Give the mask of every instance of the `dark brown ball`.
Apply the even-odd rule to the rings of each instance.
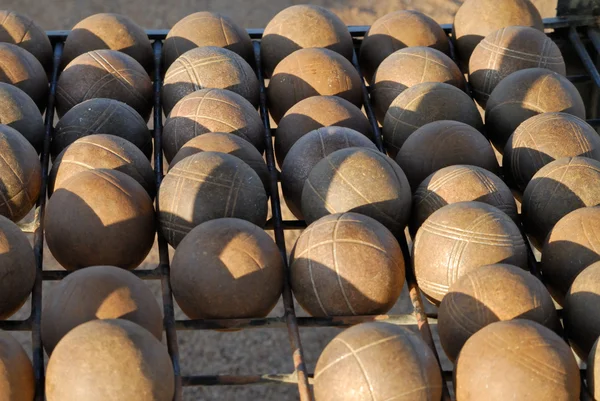
[[[33,55],[19,46],[8,43],[0,43],[0,82],[13,85],[25,92],[35,103],[40,111],[44,110],[46,105],[48,89],[48,80],[43,66]]]
[[[292,251],[290,259],[290,282],[296,299],[303,309],[313,316],[337,316],[385,314],[394,306],[401,292],[404,282],[405,267],[402,252],[393,234],[380,223],[369,217],[356,213],[339,213],[326,216],[312,223],[299,237]]]
[[[346,26],[340,18],[328,9],[315,5],[302,4],[289,7],[281,11],[270,20],[264,31],[261,42],[261,58],[263,67],[267,76],[271,76],[277,65],[286,57],[297,50],[307,48],[326,48],[342,55],[348,60],[352,60],[353,52],[353,45],[351,36]]]
[[[600,399],[600,386],[597,384],[600,383],[599,370],[595,365],[600,364],[599,357],[600,359],[600,354],[598,351],[600,341],[596,340],[588,357],[587,362],[587,369],[586,376],[588,389],[593,399]]]
[[[8,332],[0,331],[0,349],[2,349],[0,356],[0,398],[9,401],[29,401],[34,400],[36,383],[33,368],[30,360],[27,354],[19,342],[11,336]]]
[[[435,303],[439,304],[451,285],[467,273],[485,265],[500,263],[511,264],[527,270],[527,247],[518,227],[505,213],[490,205],[479,202],[459,202],[442,207],[431,215],[418,230],[413,247],[413,260],[416,279],[425,296]]]
[[[174,375],[172,363],[166,347],[149,332],[140,326],[127,320],[113,319],[109,320],[94,320],[80,325],[72,330],[58,343],[48,363],[45,388],[48,401],[70,401],[81,400],[81,394],[85,394],[86,400],[95,401],[114,399],[136,401],[171,401],[174,395]]]
[[[267,217],[267,196],[260,178],[254,170],[241,160],[229,154],[213,152],[202,152],[187,157],[172,167],[162,181],[158,196],[160,204],[159,220],[163,234],[169,243],[174,247],[195,227],[207,221],[224,217],[232,217],[246,220],[263,227]]]
[[[426,124],[441,120],[450,120],[459,121],[469,125],[482,132],[484,127],[480,113],[470,96],[456,87],[448,84],[436,82],[426,82],[411,87],[405,90],[394,99],[385,115],[382,132],[385,145],[389,155],[395,157],[407,138],[416,130]]]
[[[275,137],[275,155],[280,166],[282,166],[286,156],[294,144],[304,135],[319,128],[330,126],[346,127],[357,131],[372,139],[373,134],[370,122],[360,109],[345,99],[337,96],[313,96],[300,101],[290,108],[279,122]]]
[[[0,124],[5,124],[16,130],[28,140],[38,153],[42,151],[45,135],[45,128],[43,119],[38,108],[31,98],[24,92],[15,86],[4,83],[0,83]]]
[[[151,198],[139,183],[124,173],[115,170],[95,169],[78,173],[65,182],[62,187],[54,192],[47,205],[45,220],[45,230],[48,248],[57,261],[68,271],[96,265],[110,265],[133,270],[145,259],[152,247],[155,235],[155,223],[154,210]]]
[[[25,15],[8,10],[0,10],[0,21],[3,21],[0,25],[0,42],[5,42],[17,45],[35,56],[40,63],[49,71],[52,63],[53,51],[50,41],[43,28],[41,27],[31,19]]]
[[[390,158],[378,151],[366,148],[346,148],[334,152],[317,163],[310,173],[303,188],[301,204],[304,217],[309,224],[326,215],[344,212],[357,212],[373,218],[381,223],[396,235],[402,233],[408,221],[411,207],[411,195],[409,183],[400,167]]]
[[[59,117],[63,116],[76,105],[90,99],[99,98],[105,98],[117,100],[127,104],[137,111],[145,121],[149,119],[153,104],[152,99],[152,82],[144,69],[136,60],[124,53],[114,50],[96,50],[82,54],[69,63],[61,74],[57,84],[56,106]]]
[[[207,88],[226,89],[239,94],[251,103],[256,108],[259,104],[259,85],[258,80],[251,66],[239,55],[227,49],[213,46],[207,46],[189,50],[174,61],[165,74],[162,95],[163,107],[167,116],[176,104],[187,95],[198,90]]]
[[[273,119],[278,123],[290,108],[302,100],[313,96],[324,95],[338,96],[349,101],[359,108],[362,104],[361,78],[351,63],[341,55],[331,50],[319,48],[308,48],[295,51],[280,62],[275,69],[269,83],[268,92],[269,109]]]
[[[395,160],[405,173],[412,189],[416,190],[420,183],[431,174],[444,167],[460,164],[472,165],[480,167],[492,172],[498,172],[498,164],[493,150],[487,139],[476,129],[466,124],[457,121],[443,120],[426,124],[409,136],[398,153]]]
[[[281,175],[282,190],[287,205],[291,212],[299,219],[303,219],[301,207],[303,187],[312,169],[317,163],[330,154],[341,149],[353,147],[362,147],[377,150],[376,146],[366,137],[362,134],[349,128],[330,126],[316,129],[301,137],[290,150],[282,166]]]
[[[92,266],[72,273],[62,280],[47,293],[44,300],[44,308],[42,314],[42,341],[46,352],[50,355],[60,340],[75,327],[92,320],[101,319],[125,319],[138,324],[146,329],[160,341],[162,337],[163,326],[162,321],[162,311],[153,293],[143,281],[130,272],[114,266]]]
[[[338,401],[355,400],[391,400],[404,398],[414,400],[440,400],[442,396],[442,377],[435,356],[429,347],[419,335],[406,328],[387,323],[370,322],[357,325],[345,330],[334,338],[322,352],[316,366],[314,381],[315,399],[320,400]]]
[[[574,115],[585,120],[585,105],[576,87],[565,77],[555,72],[542,68],[531,68],[512,73],[501,81],[492,92],[487,102],[485,112],[486,134],[498,149],[502,150],[510,136],[520,124],[529,118],[542,113],[551,112],[562,112]]]
[[[569,347],[558,335],[548,328],[530,320],[517,319],[509,321],[503,321],[490,324],[476,333],[467,341],[460,354],[455,370],[455,380],[456,396],[458,400],[471,401],[487,400],[492,401],[506,400],[509,393],[511,398],[523,400],[532,399],[543,401],[578,401],[580,393],[580,378],[579,367]]]
[[[171,271],[171,282],[175,299],[185,314],[192,319],[203,319],[254,318],[267,316],[281,296],[284,274],[282,257],[277,246],[268,234],[261,228],[247,221],[235,218],[221,218],[203,223],[191,230],[178,246],[174,256]]]
[[[163,149],[167,161],[171,162],[182,146],[194,137],[210,132],[232,133],[250,142],[261,154],[264,150],[264,127],[260,117],[255,108],[245,99],[236,93],[221,89],[201,89],[186,96],[176,104],[166,120],[163,132]]]

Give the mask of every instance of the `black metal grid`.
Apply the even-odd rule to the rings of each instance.
[[[416,325],[423,337],[437,356],[429,325],[436,322],[436,314],[426,314],[412,269],[406,268],[409,293],[414,310],[413,314],[316,318],[312,317],[296,317],[289,281],[285,279],[282,296],[285,310],[283,316],[250,319],[204,320],[175,320],[173,299],[170,287],[168,245],[158,229],[159,263],[155,269],[133,271],[139,278],[161,280],[164,322],[168,351],[171,356],[175,374],[175,401],[182,400],[182,386],[217,385],[241,385],[275,383],[286,384],[297,384],[301,401],[313,400],[308,383],[312,375],[307,371],[303,356],[299,332],[299,327],[345,327],[368,321],[384,321],[401,325]],[[226,375],[182,376],[180,371],[177,330],[245,329],[254,327],[287,328],[295,372],[240,376]],[[59,280],[66,276],[67,271],[43,271],[43,255],[44,241],[43,226],[48,174],[50,144],[53,131],[54,109],[57,80],[64,41],[70,31],[52,31],[48,33],[54,48],[54,53],[47,110],[45,117],[45,138],[41,161],[43,178],[41,195],[36,205],[33,223],[21,226],[24,231],[34,233],[34,247],[38,272],[32,293],[31,314],[27,319],[0,321],[0,329],[12,331],[32,331],[33,362],[36,382],[36,401],[44,401],[44,352],[42,347],[40,330],[43,281]],[[587,122],[596,127],[600,127],[600,121],[595,114],[600,86],[600,75],[595,63],[586,47],[594,48],[596,58],[600,58],[600,32],[596,26],[598,19],[590,16],[553,18],[544,20],[545,28],[555,30],[551,37],[556,40],[569,40],[567,45],[574,48],[587,73],[567,77],[574,83],[592,83],[592,118]],[[283,221],[278,190],[278,173],[276,168],[272,143],[273,131],[269,124],[266,93],[260,61],[260,40],[263,29],[249,29],[248,32],[253,40],[257,73],[260,84],[260,112],[265,128],[266,160],[271,176],[271,204],[273,218],[267,222],[267,229],[274,230],[276,242],[287,266],[284,231],[303,229],[307,225],[301,221]],[[162,84],[162,69],[161,64],[162,42],[169,30],[148,30],[148,36],[153,42],[155,67],[153,71],[154,87],[154,132],[154,160],[157,190],[163,177],[162,142],[162,113],[160,95]],[[375,141],[378,148],[383,151],[380,130],[371,108],[368,88],[362,83],[364,107],[375,134]],[[368,28],[368,26],[350,26],[349,30],[357,47]],[[406,236],[398,239],[404,254],[406,266],[412,266]],[[532,273],[537,274],[538,270],[533,254],[530,248],[530,265]],[[591,399],[584,385],[582,391],[582,401]],[[444,371],[444,383],[451,380],[452,371]],[[443,400],[450,400],[448,389],[445,385]],[[360,71],[355,51],[352,64]],[[446,34],[451,34],[451,25],[443,25]]]

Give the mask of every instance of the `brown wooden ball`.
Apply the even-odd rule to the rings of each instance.
[[[558,159],[546,165],[537,172],[527,186],[522,199],[522,215],[525,228],[533,244],[539,249],[548,234],[559,220],[570,212],[583,207],[600,205],[600,162],[595,160],[582,157]]]
[[[19,342],[11,336],[8,332],[0,331],[0,398],[9,401],[30,401],[34,399],[35,391],[35,378],[33,368],[30,360],[27,354]]]
[[[0,37],[0,41],[17,45],[35,56],[45,69],[49,70],[52,64],[53,50],[50,41],[43,28],[27,16],[10,10],[0,10]]]
[[[143,281],[132,273],[114,266],[91,266],[68,275],[49,291],[45,297],[42,322],[42,340],[45,350],[50,355],[60,340],[70,331],[81,324],[98,319],[125,319],[138,324],[146,329],[160,341],[162,337],[163,326],[161,309],[153,293]]]
[[[323,217],[310,225],[302,232],[293,249],[290,259],[290,282],[296,299],[303,309],[313,316],[340,316],[385,314],[395,305],[404,284],[405,265],[401,249],[392,233],[379,222],[369,217],[356,213],[338,213]]]
[[[330,154],[340,149],[355,147],[362,147],[377,150],[377,148],[370,139],[358,132],[349,128],[330,126],[316,129],[301,137],[290,150],[283,164],[281,171],[281,185],[286,204],[292,213],[299,219],[303,219],[301,208],[303,187],[312,169],[317,163]]]
[[[493,149],[489,142],[481,133],[471,126],[461,122],[445,120],[425,124],[409,136],[402,146],[395,159],[406,175],[412,189],[416,190],[420,183],[431,174],[444,167],[460,164],[472,165],[480,167],[492,172],[497,172],[499,168]]]
[[[174,61],[165,74],[162,92],[162,100],[164,111],[168,115],[176,104],[186,96],[200,89],[208,88],[227,89],[240,95],[251,103],[256,108],[259,104],[259,85],[258,80],[251,66],[239,55],[227,49],[213,46],[207,46],[189,50]]]
[[[2,185],[0,185],[0,214],[16,222],[20,220],[27,215],[37,200],[41,190],[42,175],[40,161],[34,148],[19,132],[9,126],[0,124],[0,168],[0,175],[2,179]]]
[[[580,375],[578,365],[569,347],[561,337],[546,327],[530,320],[518,319],[493,323],[474,334],[466,343],[459,356],[455,371],[456,400],[473,401],[487,400],[494,401],[506,400],[508,395],[514,399],[524,400],[533,399],[541,401],[578,401],[580,393]]]
[[[362,104],[361,77],[351,63],[341,55],[331,50],[319,48],[306,48],[294,52],[283,59],[276,67],[270,80],[268,91],[269,110],[273,119],[278,123],[290,108],[302,100],[313,96],[324,95],[338,96],[347,100],[359,108]]]
[[[370,138],[374,138],[370,122],[360,109],[347,100],[337,96],[313,96],[300,101],[290,108],[279,122],[275,137],[275,155],[280,166],[282,166],[286,156],[294,144],[304,135],[319,128],[330,126],[346,127],[359,132]]]
[[[110,265],[133,270],[145,259],[152,247],[155,235],[155,220],[152,200],[142,186],[131,177],[119,171],[102,169],[81,171],[65,182],[62,187],[54,192],[47,204],[45,220],[45,230],[48,248],[57,261],[67,270],[75,270],[89,266],[102,265]]]
[[[314,381],[315,399],[320,400],[338,401],[355,400],[392,400],[396,399],[425,400],[440,400],[442,396],[442,377],[435,356],[429,347],[420,336],[407,328],[382,322],[370,322],[360,324],[345,330],[334,338],[322,352],[316,366]]]
[[[4,83],[0,83],[0,124],[5,124],[16,130],[28,140],[38,153],[42,150],[45,134],[44,122],[41,113],[31,98],[24,92],[15,86]]]
[[[492,92],[487,102],[485,113],[486,134],[498,150],[503,150],[511,134],[516,130],[519,125],[529,118],[542,113],[551,112],[562,112],[574,115],[585,120],[585,105],[576,87],[565,77],[555,72],[542,68],[531,68],[512,73],[501,81]]]
[[[413,255],[414,270],[417,281],[425,296],[433,302],[439,304],[451,285],[467,273],[485,265],[500,263],[511,264],[527,270],[527,247],[517,225],[503,212],[493,206],[478,201],[456,203],[444,206],[432,214],[419,229],[414,242]]]
[[[460,351],[469,338],[478,331],[492,323],[499,321],[511,320],[516,318],[532,320],[556,331],[561,327],[552,298],[541,281],[531,274],[517,267],[505,264],[483,266],[464,275],[451,285],[448,292],[442,300],[438,314],[438,327],[441,345],[449,359],[453,361],[458,357]]]
[[[207,221],[224,217],[233,217],[249,221],[259,226],[264,226],[267,216],[267,196],[260,178],[252,168],[236,157],[228,154],[215,152],[201,152],[185,158],[172,167],[162,181],[158,196],[160,204],[159,220],[162,232],[169,243],[174,247],[195,227]]]
[[[99,13],[90,16],[77,23],[69,33],[65,42],[61,62],[64,67],[77,57],[91,51],[104,49],[120,51],[132,57],[148,71],[151,71],[154,63],[154,57],[151,43],[144,29],[127,16],[113,13]]]
[[[395,157],[407,138],[416,130],[426,124],[441,120],[450,120],[459,121],[469,125],[482,132],[484,127],[482,119],[476,105],[469,95],[456,87],[448,84],[437,82],[426,82],[411,87],[405,90],[393,100],[384,118],[382,132],[385,145],[389,155]]]
[[[414,10],[400,10],[389,13],[378,19],[373,23],[364,37],[360,49],[359,60],[362,72],[369,83],[378,67],[384,59],[396,51],[404,48],[421,46],[434,48],[446,54],[450,53],[449,40],[441,26],[431,18],[424,14]]]
[[[351,36],[344,22],[336,15],[328,9],[315,5],[302,4],[289,7],[281,11],[270,20],[264,31],[261,42],[261,58],[263,67],[267,76],[271,76],[277,65],[285,58],[297,50],[308,48],[326,48],[342,55],[348,60],[352,60],[353,52],[353,44]]]
[[[277,246],[268,234],[261,228],[245,220],[234,218],[221,218],[202,223],[191,231],[178,246],[173,259],[171,271],[171,281],[174,297],[184,313],[192,319],[201,319],[254,318],[267,316],[281,296],[284,274],[282,257]]]
[[[264,150],[264,127],[260,117],[255,108],[245,99],[236,93],[221,89],[201,89],[186,96],[175,105],[165,122],[163,133],[163,150],[167,161],[171,162],[182,146],[194,137],[210,132],[232,133],[250,142],[261,154]]]
[[[578,117],[570,114],[558,112],[554,113],[544,113],[531,117],[520,124],[514,133],[510,136],[504,149],[503,162],[503,170],[510,176],[515,187],[523,191],[535,173],[547,164],[559,158],[581,156],[591,158],[600,161],[600,138],[594,128]]]
[[[131,321],[120,319],[109,320],[95,320],[79,325],[64,336],[55,349],[48,363],[45,388],[48,401],[70,401],[81,400],[81,395],[85,393],[85,399],[91,401],[114,399],[136,401],[171,401],[174,394],[174,374],[172,364],[166,347],[149,332]]]
[[[0,43],[0,82],[6,83],[17,87],[27,94],[35,103],[40,111],[44,110],[46,105],[48,88],[48,80],[43,66],[33,55],[19,46],[8,43]]]
[[[595,399],[600,399],[600,387],[598,384],[600,381],[599,369],[595,367],[598,363],[600,368],[600,353],[598,352],[598,348],[600,343],[597,339],[589,354],[587,361],[587,369],[586,376],[588,389],[594,400]]]
[[[511,26],[524,26],[536,28],[543,33],[544,28],[543,21],[536,7],[528,0],[466,0],[456,12],[453,25],[453,35],[459,57],[463,65],[467,67],[472,53],[476,47],[486,36],[500,28]]]
[[[501,80],[513,72],[529,68],[546,68],[562,75],[566,74],[565,62],[558,47],[544,32],[534,28],[521,26],[510,26],[501,28],[487,35],[475,48],[469,61],[469,81],[475,98],[480,105],[485,108],[488,98],[493,90]]]
[[[57,85],[56,105],[58,114],[61,118],[76,105],[90,99],[99,98],[105,98],[117,100],[127,104],[137,111],[146,122],[149,118],[152,108],[152,82],[143,67],[132,57],[124,53],[114,50],[94,50],[77,57],[67,65],[60,75]]]
[[[49,177],[48,188],[50,194],[62,186],[72,177],[80,172],[96,169],[112,169],[124,173],[133,178],[147,191],[150,196],[154,197],[156,190],[156,185],[153,168],[143,152],[130,142],[114,135],[99,134],[82,137],[78,139],[61,153],[54,161]]]
[[[377,220],[396,235],[402,233],[408,221],[411,207],[411,195],[409,183],[402,169],[390,158],[378,151],[366,148],[347,148],[333,152],[316,164],[310,173],[303,188],[301,204],[304,217],[308,225],[326,215],[344,212],[355,212],[364,214]]]

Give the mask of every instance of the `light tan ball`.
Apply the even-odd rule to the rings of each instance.
[[[48,81],[46,73],[42,65],[32,54],[20,47],[13,44],[0,42],[0,82],[13,85],[25,92],[36,104],[41,113],[46,107],[48,88]],[[2,28],[0,25],[0,32]]]
[[[600,386],[597,384],[600,383],[600,377],[599,370],[600,364],[599,357],[600,359],[600,354],[598,351],[599,343],[600,343],[597,339],[588,357],[587,362],[587,370],[586,374],[587,384],[589,390],[591,394],[594,399],[600,399]],[[598,364],[598,367],[595,366]]]
[[[0,330],[0,398],[7,401],[30,401],[34,399],[35,391],[35,378],[33,368],[30,360],[27,354],[19,342],[6,332]]]
[[[4,83],[0,83],[0,124],[5,124],[16,130],[28,140],[39,154],[43,147],[45,136],[45,130],[44,121],[37,106],[27,94],[15,86]]]
[[[50,69],[52,63],[53,51],[50,41],[43,28],[27,16],[10,10],[0,10],[0,21],[3,21],[0,25],[0,42],[5,42],[17,45],[35,56],[39,62],[43,65],[46,70]]]

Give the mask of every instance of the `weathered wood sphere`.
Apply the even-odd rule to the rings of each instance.
[[[43,28],[34,21],[25,15],[9,10],[0,10],[0,37],[0,41],[17,45],[30,53],[43,65],[45,69],[49,70],[52,64],[53,50],[50,41]]]
[[[600,353],[598,352],[598,348],[600,343],[597,339],[588,357],[587,362],[587,369],[586,376],[588,389],[594,400],[595,399],[600,399],[600,385],[597,383],[600,383],[600,372],[596,365],[598,363],[600,368]]]
[[[302,4],[289,7],[281,11],[270,20],[264,31],[261,42],[261,61],[267,77],[271,76],[277,65],[285,58],[297,50],[308,48],[326,48],[342,55],[348,60],[352,60],[353,52],[353,44],[351,36],[344,22],[336,15],[328,9],[314,5]]]
[[[42,314],[42,341],[46,352],[50,355],[60,340],[75,327],[92,320],[101,319],[125,319],[138,324],[146,329],[160,341],[162,337],[163,326],[162,321],[162,311],[154,295],[145,282],[130,272],[114,266],[91,266],[68,275],[49,291],[44,300],[44,308]]]
[[[80,401],[83,393],[88,401],[122,400],[139,401],[171,401],[174,394],[174,374],[171,360],[165,346],[144,328],[130,321],[121,319],[95,320],[79,325],[64,336],[55,349],[48,363],[45,388],[48,401]]]
[[[436,82],[425,82],[411,87],[405,90],[393,100],[384,118],[382,132],[385,145],[389,155],[394,158],[405,141],[414,131],[426,124],[437,121],[444,120],[460,121],[473,127],[482,133],[484,127],[480,112],[471,97],[463,91],[452,85]]]
[[[5,124],[16,130],[28,140],[38,153],[42,150],[45,134],[44,122],[41,113],[31,98],[24,92],[15,86],[4,83],[0,83],[0,124]]]
[[[191,231],[180,243],[174,255],[171,271],[171,281],[174,297],[184,313],[192,319],[258,318],[268,315],[280,298],[284,278],[283,261],[277,245],[263,229],[245,220],[234,218],[221,218],[202,223]]]
[[[145,258],[153,246],[155,235],[155,220],[152,200],[142,186],[130,176],[116,170],[96,169],[79,172],[65,182],[62,187],[54,192],[47,204],[45,220],[45,230],[48,247],[55,258],[65,269],[72,270],[98,265],[109,265],[134,270]]]
[[[500,263],[511,264],[527,270],[527,250],[526,245],[517,225],[505,213],[490,205],[479,202],[459,202],[442,207],[431,215],[418,230],[414,243],[413,254],[414,271],[418,283],[425,296],[433,302],[439,304],[451,285],[467,273],[485,265]]]
[[[167,241],[174,247],[195,227],[207,221],[224,217],[232,217],[246,220],[263,227],[267,217],[267,196],[260,178],[252,168],[236,157],[225,153],[209,152],[201,152],[185,158],[172,167],[162,181],[158,196],[161,205],[159,215],[160,226]]]
[[[316,366],[314,382],[314,391],[316,400],[343,401],[351,400],[364,401],[376,399],[383,400],[403,399],[418,400],[440,400],[442,395],[442,377],[433,352],[419,335],[404,327],[378,322],[361,323],[345,330],[334,338],[322,352]]]
[[[286,57],[277,65],[269,82],[268,91],[269,110],[275,122],[279,122],[289,109],[302,100],[313,96],[324,95],[338,96],[349,101],[359,108],[362,104],[361,78],[351,63],[341,55],[331,50],[320,48],[307,48],[298,50]]]
[[[317,163],[310,173],[303,188],[301,204],[303,215],[309,225],[324,216],[331,214],[345,212],[354,212],[363,214],[373,218],[378,221],[395,234],[402,233],[408,221],[411,207],[411,195],[410,186],[402,169],[391,159],[378,151],[366,148],[346,148],[334,152]]]
[[[6,83],[17,87],[27,94],[35,103],[40,111],[44,110],[47,99],[48,87],[48,80],[43,66],[31,53],[16,45],[0,42],[0,82]]]
[[[176,104],[166,120],[163,132],[163,149],[167,161],[171,162],[182,146],[195,137],[210,132],[220,132],[234,134],[250,142],[261,154],[264,150],[264,128],[260,117],[255,108],[245,99],[236,93],[222,89],[202,89],[186,96]]]
[[[493,323],[474,334],[465,344],[458,358],[455,370],[455,384],[457,400],[466,401],[484,400],[498,401],[507,399],[507,394],[514,399],[524,400],[533,399],[541,401],[578,401],[580,393],[580,377],[579,368],[570,348],[561,337],[546,327],[530,320],[518,319]]]
[[[0,398],[9,401],[30,401],[34,399],[35,391],[35,378],[33,368],[30,360],[27,354],[19,342],[11,336],[8,332],[0,331]]]

